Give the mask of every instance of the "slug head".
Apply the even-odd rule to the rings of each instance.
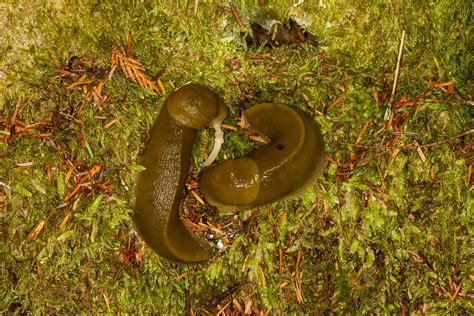
[[[226,211],[236,211],[240,208],[252,204],[256,199],[260,189],[259,171],[257,165],[254,160],[244,157],[237,159],[229,159],[219,163],[220,168],[210,168],[204,172],[199,184],[201,191],[204,195],[208,203]]]
[[[196,84],[188,84],[183,86],[170,95],[167,101],[167,105],[168,111],[172,118],[174,119],[184,126],[196,129],[201,129],[208,125],[218,117],[222,117],[221,121],[225,118],[226,114],[225,106],[221,99],[211,90],[203,86]]]

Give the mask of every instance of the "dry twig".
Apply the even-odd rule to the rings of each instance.
[[[404,43],[405,35],[405,30],[403,30],[400,44],[398,56],[396,69],[395,74],[394,83],[392,89],[390,100],[385,113],[384,118],[386,120],[387,120],[391,117],[392,107],[393,103],[399,75],[400,67],[402,56]]]

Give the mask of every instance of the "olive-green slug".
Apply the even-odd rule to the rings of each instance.
[[[135,189],[135,208],[133,217],[137,230],[145,242],[156,252],[160,255],[176,262],[196,262],[208,260],[212,255],[210,247],[205,241],[200,239],[183,224],[178,218],[181,198],[190,167],[193,147],[198,129],[203,128],[207,125],[219,125],[226,116],[226,110],[223,102],[215,93],[204,87],[194,84],[190,84],[182,87],[169,96],[165,101],[154,124],[146,147],[139,161],[146,169],[138,174]]]
[[[160,255],[176,262],[196,262],[208,260],[213,254],[208,244],[193,233],[178,219],[181,197],[189,170],[193,147],[198,129],[210,126],[216,128],[216,139],[214,148],[203,166],[209,166],[215,158],[223,141],[223,136],[220,125],[227,114],[223,101],[211,90],[196,84],[188,84],[177,90],[166,99],[153,127],[148,143],[139,163],[147,169],[138,174],[135,191],[136,199],[133,218],[139,233],[147,244]],[[269,142],[261,148],[235,159],[228,159],[203,170],[199,182],[200,189],[208,203],[224,211],[235,211],[259,206],[288,198],[300,192],[313,182],[324,168],[324,145],[319,126],[304,112],[282,104],[265,103],[253,106],[244,111],[243,115],[246,128],[267,138]]]
[[[325,166],[323,139],[318,125],[305,113],[297,109],[281,104],[263,103],[251,107],[244,111],[245,127],[250,130],[266,137],[270,140],[267,145],[244,156],[236,159],[229,159],[210,167],[204,171],[199,183],[200,189],[208,203],[215,206],[224,211],[234,211],[263,205],[288,198],[304,190],[318,176]]]

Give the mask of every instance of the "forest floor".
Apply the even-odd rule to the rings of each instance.
[[[232,5],[201,1],[196,9],[193,1],[159,1],[140,4],[130,1],[84,1],[71,6],[62,1],[43,1],[41,5],[25,1],[6,1],[0,5],[1,40],[0,57],[0,312],[63,314],[119,312],[170,314],[261,314],[396,313],[405,315],[409,312],[462,314],[474,312],[473,215],[473,40],[472,1],[364,1],[357,5],[347,1],[266,1],[262,9],[257,1],[235,0]],[[134,237],[132,219],[134,178],[138,170],[137,159],[165,96],[188,81],[206,84],[223,97],[230,110],[225,123],[237,129],[225,129],[225,143],[219,158],[243,155],[256,145],[236,125],[242,110],[259,102],[278,102],[297,107],[310,114],[320,124],[326,144],[328,166],[316,184],[296,199],[230,215],[218,213],[204,205],[187,219],[201,222],[200,229],[214,234],[213,245],[222,245],[219,254],[209,263],[183,266],[163,260]],[[316,41],[269,47],[248,45],[244,37],[251,32],[250,23],[271,10],[281,22],[292,18],[314,36]],[[126,77],[119,64],[111,77],[113,46],[115,57],[138,59],[147,77],[136,83]],[[212,148],[212,130],[203,130],[194,151],[193,169]],[[392,91],[402,31],[406,31],[401,65],[391,113],[384,119]]]

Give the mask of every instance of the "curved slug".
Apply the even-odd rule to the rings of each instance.
[[[147,169],[138,174],[135,189],[136,198],[133,219],[137,229],[142,238],[156,253],[173,261],[180,262],[198,262],[208,260],[213,254],[207,242],[199,238],[178,219],[181,198],[189,171],[197,130],[203,128],[207,125],[219,126],[227,114],[223,101],[212,91],[202,86],[195,84],[188,84],[177,90],[166,99],[154,124],[146,147],[138,162]]]
[[[243,209],[251,208],[286,199],[302,191],[316,179],[324,168],[325,164],[325,155],[323,139],[318,124],[305,113],[297,109],[281,104],[264,103],[253,106],[244,111],[244,116],[248,129],[267,137],[270,141],[267,145],[244,156],[236,159],[229,159],[210,167],[204,171],[199,182],[200,189],[208,203],[215,206],[221,210],[232,212]]]

